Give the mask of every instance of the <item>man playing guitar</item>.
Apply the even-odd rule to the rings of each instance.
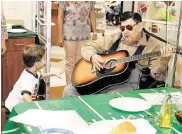
[[[157,39],[151,36],[143,29],[143,25],[141,16],[137,13],[129,12],[131,11],[127,11],[123,13],[122,13],[120,17],[121,21],[120,30],[121,28],[121,34],[122,36],[116,49],[116,51],[123,50],[127,50],[130,56],[135,55],[154,52],[156,51],[160,51],[162,47],[166,44],[165,43],[160,41]],[[169,57],[165,58],[166,57],[155,56],[157,57],[152,57],[145,59],[135,61],[134,64],[135,65],[131,72],[131,76],[127,81],[120,85],[114,86],[115,85],[103,89],[97,93],[115,92],[123,90],[128,90],[137,89],[141,72],[141,69],[145,68],[149,68],[150,70],[150,75],[156,80],[160,81],[164,81],[166,77],[169,59]],[[104,59],[99,55],[105,52],[108,52],[109,49],[115,41],[112,37],[107,35],[97,39],[98,40],[87,42],[89,43],[84,44],[84,45],[81,50],[83,59],[86,61],[91,62],[94,68],[98,71],[104,69],[105,63]],[[80,94],[73,84],[71,84],[66,87],[64,91],[64,97],[69,96],[75,96],[80,95]],[[86,87],[85,90],[87,90]]]

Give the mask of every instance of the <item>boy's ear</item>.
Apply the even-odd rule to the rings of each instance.
[[[37,61],[36,63],[35,61],[35,66],[38,67],[39,66]]]

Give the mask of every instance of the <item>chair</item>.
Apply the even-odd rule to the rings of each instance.
[[[44,80],[42,78],[40,81],[38,93],[37,98],[37,100],[45,100],[46,90],[46,84]]]

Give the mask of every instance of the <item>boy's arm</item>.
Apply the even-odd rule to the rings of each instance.
[[[26,102],[32,102],[31,97],[28,93],[24,93],[23,96],[23,100]]]
[[[41,75],[40,79],[43,79],[48,78],[54,76],[58,76],[54,73],[45,73]]]

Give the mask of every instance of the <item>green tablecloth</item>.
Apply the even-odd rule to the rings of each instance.
[[[8,31],[8,37],[11,38],[24,37],[35,37],[37,34],[27,29],[26,28],[27,32],[23,33],[9,33]],[[25,29],[23,26],[19,25],[15,25],[11,28],[14,29]]]
[[[111,99],[123,96],[126,97],[135,97],[140,98],[142,97],[138,94],[141,93],[147,93],[162,92],[160,91],[165,90],[168,92],[175,92],[179,91],[182,92],[182,90],[171,88],[159,88],[157,89],[138,90],[132,91],[127,91],[116,93],[100,94],[96,95],[92,95],[75,97],[71,97],[60,99],[55,99],[43,101],[27,103],[23,103],[16,106],[14,108],[10,116],[14,116],[19,114],[27,110],[28,109],[39,109],[40,107],[45,110],[76,110],[81,117],[86,121],[88,122],[92,122],[101,120],[106,119],[113,119],[113,118],[117,119],[126,118],[131,114],[135,116],[137,118],[145,117],[145,118],[150,120],[151,118],[152,117],[147,115],[157,116],[158,113],[160,109],[160,105],[156,105],[152,106],[152,108],[146,111],[142,112],[134,112],[136,113],[121,111],[113,108],[108,104]],[[19,134],[23,133],[30,134],[37,134],[40,130],[37,128],[30,126],[24,125],[26,124],[15,123],[8,120],[5,125],[3,133],[9,132],[9,134]],[[171,114],[172,118],[172,129],[163,129],[158,126],[153,122],[150,123],[156,128],[158,132],[156,133],[161,134],[175,134],[180,133],[182,132],[182,128],[179,124],[174,116],[174,112],[177,110],[174,106]]]

